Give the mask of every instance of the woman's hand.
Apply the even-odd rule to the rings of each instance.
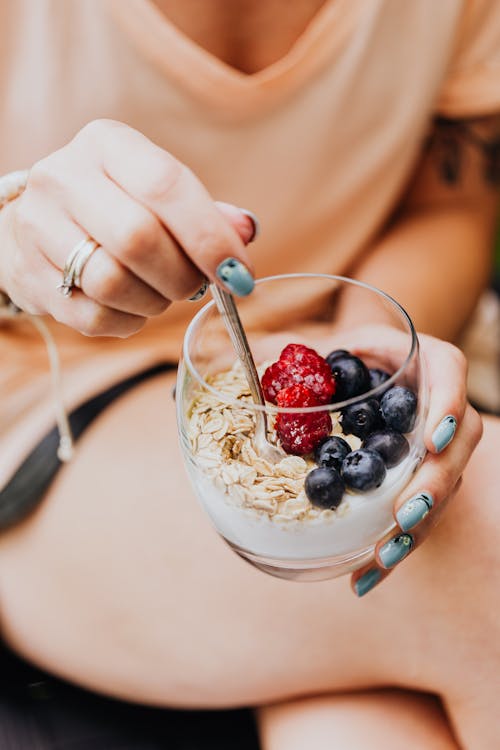
[[[246,212],[227,204],[216,204],[193,173],[171,155],[128,126],[113,121],[99,120],[85,126],[68,145],[39,162],[31,169],[26,190],[22,196],[4,209],[0,215],[0,231],[2,251],[0,266],[0,286],[21,309],[36,314],[50,314],[57,320],[88,335],[128,336],[141,328],[148,317],[162,313],[172,301],[189,298],[197,292],[205,278],[226,286],[232,293],[243,296],[253,289],[253,279],[245,246],[255,235],[255,225]],[[74,289],[70,299],[61,295],[62,270],[73,248],[88,236],[99,245],[84,266],[79,289]]]
[[[467,402],[466,389],[466,360],[461,351],[452,345],[420,333],[421,353],[428,372],[430,400],[424,438],[428,454],[412,480],[395,504],[394,515],[398,528],[377,543],[375,562],[356,571],[352,577],[353,591],[361,597],[390,574],[391,570],[423,541],[436,523],[446,504],[457,490],[465,467],[482,434],[482,422],[480,416]]]

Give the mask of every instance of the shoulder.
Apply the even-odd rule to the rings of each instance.
[[[463,4],[461,16],[458,20],[453,48],[447,71],[439,95],[436,109],[442,115],[453,118],[482,117],[500,112],[500,2],[496,0],[467,0]]]

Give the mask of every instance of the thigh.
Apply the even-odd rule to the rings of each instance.
[[[176,434],[174,405],[169,396],[172,376],[149,381],[111,406],[83,436],[74,461],[62,470],[38,512],[26,522],[2,537],[0,544],[0,590],[4,636],[22,654],[58,674],[103,692],[148,703],[190,706],[227,706],[275,701],[294,695],[392,684],[433,691],[451,689],[486,652],[485,640],[470,641],[467,634],[479,631],[470,606],[462,606],[479,598],[481,613],[489,599],[490,616],[493,578],[484,574],[497,551],[491,540],[500,526],[491,525],[495,484],[478,492],[478,482],[488,483],[498,468],[490,461],[488,472],[480,465],[491,458],[487,441],[471,465],[470,477],[429,541],[378,589],[361,601],[354,598],[345,579],[309,584],[290,583],[263,575],[235,556],[218,537],[195,502],[184,472]],[[485,435],[498,437],[498,427],[490,426]],[[452,644],[460,649],[461,659],[454,658]],[[491,615],[488,634],[494,632]]]
[[[249,710],[201,711],[173,710],[134,705],[99,696],[63,682],[15,657],[7,650],[0,647],[0,749],[5,750],[135,750],[192,750],[196,748],[203,750],[259,750],[254,714]]]
[[[454,738],[446,716],[438,699],[433,696],[398,690],[381,690],[370,692],[328,695],[298,700],[258,709],[257,718],[262,750],[328,750],[365,750],[369,748],[373,750],[423,750],[459,750],[459,746]]]

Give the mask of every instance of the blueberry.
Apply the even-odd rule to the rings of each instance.
[[[370,390],[378,387],[388,380],[391,376],[389,373],[381,369],[376,368],[372,368],[368,370],[369,374],[370,384]],[[380,397],[384,391],[377,397],[381,398]]]
[[[378,399],[370,398],[368,400],[350,405],[341,410],[342,420],[342,429],[345,434],[352,434],[357,436],[362,439],[366,438],[368,435],[382,426]]]
[[[350,445],[342,438],[338,436],[330,436],[320,443],[315,450],[314,455],[317,464],[322,467],[332,467],[339,470],[344,459],[351,450]]]
[[[332,363],[339,358],[343,358],[346,356],[353,356],[347,350],[343,349],[332,350],[326,357],[326,360],[330,367],[332,367]]]
[[[336,385],[336,390],[332,401],[342,401],[351,398],[367,391],[370,387],[369,374],[367,368],[359,358],[352,355],[339,356],[329,363]]]
[[[344,483],[339,473],[335,468],[327,467],[319,467],[310,471],[305,480],[305,491],[312,505],[324,509],[336,509],[341,502],[345,487]]]
[[[379,487],[382,483],[386,475],[386,468],[383,460],[379,453],[371,450],[359,449],[348,454],[342,463],[341,474],[346,486],[353,490],[364,492]]]
[[[389,429],[375,432],[368,436],[361,447],[365,449],[378,452],[382,457],[387,468],[395,466],[404,458],[409,454],[409,445],[407,439],[400,433]]]
[[[380,409],[385,423],[387,427],[402,433],[409,433],[413,428],[416,416],[417,396],[410,390],[402,386],[394,386],[387,391],[382,397],[380,403]]]

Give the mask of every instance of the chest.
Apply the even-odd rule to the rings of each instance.
[[[301,35],[327,0],[229,0],[154,0],[155,5],[180,31],[201,47],[228,65],[244,73],[252,74],[269,66],[285,55]]]

